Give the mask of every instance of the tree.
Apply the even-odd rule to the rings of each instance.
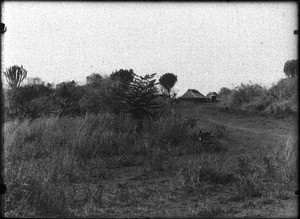
[[[86,81],[87,85],[94,86],[92,87],[96,87],[100,86],[101,82],[103,81],[103,77],[99,74],[95,73],[91,74],[90,76],[86,77]]]
[[[219,92],[218,95],[221,96],[229,96],[227,95],[231,94],[232,90],[230,90],[230,89],[226,87],[222,87]]]
[[[15,65],[8,68],[7,67],[6,71],[4,71],[5,76],[8,83],[11,87],[13,89],[20,86],[21,82],[25,79],[27,75],[27,71],[26,71],[21,64],[21,67]]]
[[[156,74],[146,75],[144,77],[134,74],[134,80],[130,83],[127,82],[127,89],[122,91],[118,90],[116,93],[119,102],[123,105],[125,109],[125,113],[129,113],[132,117],[138,121],[140,129],[142,126],[142,122],[144,118],[149,117],[154,117],[155,116],[153,112],[159,109],[163,106],[155,100],[158,96],[157,94],[157,90],[155,86],[157,84],[155,79],[152,79]],[[124,83],[126,82],[121,82]]]
[[[293,78],[298,76],[298,60],[289,60],[285,63],[284,68],[284,73],[285,73],[287,77],[289,77]]]
[[[159,80],[160,83],[163,88],[167,91],[169,99],[171,100],[171,90],[177,81],[177,76],[172,73],[166,73],[160,77]]]
[[[70,99],[74,99],[74,96],[77,96],[76,91],[77,84],[74,80],[72,81],[63,82],[61,83],[56,85],[56,92],[60,97]]]
[[[1,34],[4,34],[6,32],[7,28],[4,23],[1,23],[1,28],[0,26]]]
[[[128,83],[132,82],[134,78],[134,73],[132,69],[128,70],[124,69],[126,70],[121,69],[120,70],[113,72],[112,73],[110,76],[111,79],[115,81],[118,80],[123,82]]]

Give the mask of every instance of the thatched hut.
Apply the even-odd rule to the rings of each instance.
[[[209,98],[211,102],[216,102],[218,97],[218,94],[215,92],[209,92],[206,96],[206,98]]]
[[[195,89],[188,89],[186,93],[185,93],[180,97],[178,98],[180,102],[185,103],[200,103],[207,102],[210,100],[207,98],[197,90]]]

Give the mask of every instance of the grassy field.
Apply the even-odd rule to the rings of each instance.
[[[4,209],[6,217],[64,217],[68,216],[89,217],[97,217],[180,216],[184,217],[249,216],[296,216],[296,202],[293,194],[297,186],[296,160],[298,140],[295,115],[281,119],[273,119],[261,116],[248,116],[229,114],[220,111],[216,104],[199,104],[190,106],[176,106],[168,116],[152,121],[144,121],[143,130],[137,130],[137,123],[125,115],[118,116],[107,113],[77,117],[55,117],[41,118],[31,121],[25,120],[21,122],[17,120],[5,123],[4,130],[4,176],[8,191],[5,197],[5,205]]]

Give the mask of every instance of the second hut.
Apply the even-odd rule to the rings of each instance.
[[[188,89],[186,93],[185,93],[180,97],[178,98],[180,102],[185,103],[199,103],[208,102],[209,100],[209,98],[207,98],[197,90],[195,89]]]

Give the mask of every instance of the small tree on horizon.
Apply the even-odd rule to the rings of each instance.
[[[103,81],[103,77],[99,74],[95,73],[92,74],[86,77],[86,84],[93,87],[96,87],[100,86],[102,81]]]
[[[232,90],[226,87],[222,87],[218,93],[219,96],[227,96],[232,93]]]
[[[171,97],[171,89],[173,88],[177,81],[177,76],[172,73],[166,73],[160,77],[159,80],[160,85],[167,91],[168,96],[169,100],[170,100],[176,96],[176,94]]]
[[[111,79],[115,81],[118,80],[122,82],[129,83],[133,81],[134,77],[134,73],[132,69],[128,70],[120,69],[120,70],[113,72],[112,73],[110,76]]]
[[[44,85],[45,83],[46,82],[42,81],[42,79],[38,77],[30,78],[32,77],[28,78],[27,76],[27,85]]]
[[[289,60],[285,63],[284,68],[284,73],[285,73],[287,77],[289,77],[293,78],[298,76],[298,60]]]

